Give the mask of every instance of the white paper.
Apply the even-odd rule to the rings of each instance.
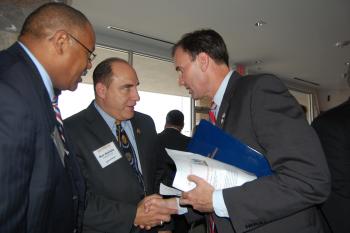
[[[177,171],[173,183],[173,187],[183,191],[189,191],[195,187],[195,183],[188,181],[187,177],[192,174],[201,177],[213,186],[215,190],[238,186],[253,180],[257,178],[254,174],[250,173],[238,168],[218,161],[213,159],[196,154],[188,152],[166,149],[170,157],[174,160],[176,167]]]
[[[177,196],[181,197],[182,193],[180,190],[167,186],[162,183],[161,182],[159,192],[161,195],[168,196]]]

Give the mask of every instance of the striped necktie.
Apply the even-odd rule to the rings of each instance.
[[[69,153],[66,146],[66,140],[64,134],[63,122],[60,111],[58,107],[58,96],[54,96],[52,102],[52,106],[55,113],[56,120],[57,122],[57,126],[60,137],[62,140],[66,154],[67,156]]]
[[[125,157],[129,162],[131,167],[133,168],[136,174],[140,184],[143,188],[144,194],[146,194],[145,189],[145,187],[143,177],[138,166],[138,162],[137,157],[133,148],[126,133],[124,129],[121,125],[121,121],[117,121],[115,122],[116,128],[116,134],[118,145]]]

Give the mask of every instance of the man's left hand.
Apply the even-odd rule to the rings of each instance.
[[[192,205],[193,208],[201,212],[207,213],[212,212],[214,211],[213,207],[212,198],[214,190],[214,187],[207,182],[203,179],[199,177],[194,175],[190,175],[189,177],[188,175],[188,180],[193,182],[197,185],[196,186],[195,188],[188,192],[184,192],[180,200],[180,204],[183,205]]]

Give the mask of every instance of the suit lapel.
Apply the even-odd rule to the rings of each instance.
[[[230,101],[235,91],[236,85],[237,80],[242,77],[239,73],[235,72],[233,72],[231,76],[225,91],[220,107],[217,118],[216,125],[217,126],[220,128],[222,128],[225,122],[226,115],[229,109],[230,105]]]
[[[98,137],[95,138],[99,138],[102,139],[102,143],[106,144],[112,141],[115,142],[116,145],[118,149],[119,150],[118,146],[117,146],[116,139],[108,126],[102,117],[98,112],[94,105],[93,101],[88,107],[86,110],[85,116],[88,124],[93,133]]]

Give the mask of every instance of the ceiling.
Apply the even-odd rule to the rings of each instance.
[[[277,74],[281,78],[294,81],[312,87],[320,89],[325,88],[335,90],[341,90],[349,88],[345,77],[348,70],[346,63],[350,61],[350,46],[335,46],[337,41],[350,41],[350,0],[204,0],[99,0],[70,0],[69,4],[83,12],[91,20],[97,35],[97,44],[107,40],[111,46],[120,47],[117,42],[113,46],[113,42],[124,36],[119,32],[108,29],[109,25],[125,29],[140,34],[175,43],[184,33],[203,28],[211,28],[219,32],[225,40],[228,47],[231,64],[243,64],[249,73],[266,72]],[[171,45],[166,43],[149,40],[155,51],[158,46],[168,52]],[[266,23],[260,27],[254,26],[260,19]],[[136,42],[149,39],[141,37],[133,40]],[[0,19],[4,16],[4,11],[0,11]],[[34,1],[13,1],[11,2],[35,2]],[[4,20],[0,20],[2,30]],[[296,81],[295,77],[306,81]],[[7,0],[1,0],[4,4]]]
[[[175,42],[185,33],[202,28],[211,28],[219,32],[225,40],[229,51],[231,64],[243,64],[249,72],[267,72],[274,73],[284,79],[289,79],[302,83],[303,81],[294,80],[294,77],[321,85],[306,84],[312,87],[338,90],[348,88],[346,80],[343,76],[347,71],[346,62],[350,62],[350,46],[340,47],[335,46],[336,41],[350,41],[350,0],[344,0],[206,0],[149,0],[145,1],[135,0],[72,0],[72,5],[86,14],[94,26],[98,36],[102,35],[112,38],[119,35],[106,27],[110,25],[171,42]],[[262,27],[256,27],[255,23],[260,20],[267,22]],[[255,63],[260,60],[260,64]]]

